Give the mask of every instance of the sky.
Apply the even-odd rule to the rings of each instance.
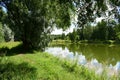
[[[69,32],[73,32],[73,30],[75,27],[75,25],[73,24],[71,24],[70,28],[65,31],[63,31],[62,29],[58,29],[56,28],[52,31],[51,35],[52,34],[58,35],[63,33],[68,34]],[[105,18],[106,17],[99,17],[101,18],[96,18],[96,23],[100,22],[101,20]],[[74,19],[71,21],[75,22],[73,21],[77,22],[77,16],[73,16],[72,18]],[[107,5],[109,11],[111,11],[113,8],[109,5]],[[120,7],[117,6],[117,8],[120,15]],[[94,23],[91,25],[95,26],[97,24]],[[106,12],[106,14],[107,14],[107,13]]]
[[[68,34],[69,32],[73,32],[73,30],[75,27],[75,25],[73,24],[71,24],[70,28],[65,31],[63,31],[62,29],[58,29],[56,28],[52,31],[51,35],[52,34],[58,35],[63,33]],[[96,23],[100,22],[101,20],[105,18],[106,17],[99,17],[101,18],[96,18]],[[72,17],[75,18],[71,21],[76,22],[77,22],[77,16]],[[109,5],[108,8],[110,12],[112,9]],[[117,7],[119,13],[120,15],[120,7]],[[97,25],[93,23],[92,25],[94,26]],[[106,14],[107,14],[107,13],[106,12]]]
[[[6,14],[7,10],[4,6],[3,8],[0,4],[0,7],[2,7],[2,9]]]
[[[68,29],[64,31],[61,29],[54,28],[52,32],[51,33],[51,34],[58,35],[62,34],[63,33],[67,34],[71,32],[73,32],[73,30],[75,27],[76,26],[72,23],[70,27],[69,29],[68,27]],[[77,22],[77,16],[74,16],[74,19],[71,21],[75,22],[73,21]],[[101,21],[103,18],[97,18],[96,21],[97,22]],[[7,12],[7,10],[3,7],[2,6],[3,11]]]
[[[70,27],[69,29],[68,27],[68,29],[64,31],[61,29],[54,28],[54,30],[50,33],[53,34],[58,35],[63,33],[67,34],[71,32],[73,32],[73,30],[75,27],[76,26],[72,23]],[[71,21],[76,22],[77,22],[77,16],[73,16],[72,18],[74,19]],[[96,18],[96,22],[100,22],[103,18],[102,17],[100,18]],[[3,11],[7,12],[7,10],[3,7],[2,6]],[[120,14],[120,7],[117,7],[119,12]],[[94,25],[96,24],[91,24]],[[109,9],[111,9],[110,7]],[[108,7],[109,7],[109,6],[108,5]]]
[[[51,33],[51,34],[58,35],[62,34],[63,33],[67,34],[71,32],[73,32],[73,30],[75,27],[74,23],[73,25],[72,23],[69,29],[68,27],[68,29],[64,31],[61,29],[54,28],[54,29]],[[96,18],[96,22],[100,22],[103,18],[102,17],[100,18]],[[94,23],[93,25],[95,25]]]
[[[72,30],[76,27],[72,24],[70,27],[69,29],[68,27],[68,29],[64,31],[61,29],[54,28],[54,29],[51,33],[51,34],[58,35],[62,34],[63,33],[67,34],[74,31]]]
[[[7,12],[6,8],[2,7],[3,11],[6,12]]]

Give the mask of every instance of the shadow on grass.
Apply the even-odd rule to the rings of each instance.
[[[3,56],[10,56],[20,54],[24,54],[31,53],[32,55],[33,51],[32,49],[25,49],[22,44],[19,45],[10,49],[8,47],[4,47],[0,48],[0,54],[1,58]]]
[[[4,63],[0,63],[0,80],[36,80],[37,78],[36,68],[32,67],[29,65],[28,64],[28,63],[15,64],[10,62],[6,63],[5,61]]]

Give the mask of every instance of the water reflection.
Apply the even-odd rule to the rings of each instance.
[[[115,69],[116,71],[120,71],[120,62],[117,62],[116,66],[115,64]]]
[[[110,64],[115,65],[117,61],[120,61],[120,45],[114,45],[110,46],[112,45],[97,44],[88,44],[90,45],[86,44],[74,44],[60,45],[56,45],[58,44],[50,46],[53,48],[54,46],[55,48],[58,47],[62,48],[62,50],[64,50],[68,49],[68,51],[74,53],[75,55],[77,51],[78,54],[82,54],[81,53],[85,56],[87,60],[92,60],[90,59],[96,58],[98,61],[99,62],[109,65]]]
[[[80,54],[82,55],[78,55],[78,64],[84,65],[88,62],[87,61],[84,55]]]
[[[120,54],[118,54],[120,51],[120,50],[116,48],[119,46],[113,46],[111,47],[103,45],[75,45],[77,44],[73,45],[73,44],[68,46],[64,45],[61,45],[63,46],[57,45],[55,47],[55,45],[47,48],[46,51],[47,52],[54,55],[55,56],[62,58],[65,58],[66,59],[75,61],[76,59],[78,62],[78,64],[83,65],[86,67],[91,68],[89,69],[93,69],[95,70],[97,74],[101,74],[104,70],[105,69],[107,70],[108,74],[108,75],[112,75],[117,74],[120,72],[120,56],[119,56]]]

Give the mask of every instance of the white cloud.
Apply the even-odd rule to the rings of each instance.
[[[68,29],[64,31],[61,29],[54,28],[54,30],[50,33],[52,34],[59,35],[63,33],[67,34],[71,32],[73,32],[73,30],[75,27],[74,23],[73,25],[72,23],[69,29],[68,27]]]
[[[52,34],[58,35],[63,33],[63,31],[64,30],[55,28],[51,33]]]
[[[96,18],[96,22],[99,23],[97,22],[101,22],[101,20],[105,18],[101,17],[100,18]]]

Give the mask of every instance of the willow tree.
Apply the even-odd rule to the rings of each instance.
[[[5,24],[11,28],[14,33],[15,36],[15,40],[18,40],[23,42],[23,46],[26,48],[31,48],[35,49],[39,48],[39,49],[43,50],[48,43],[49,39],[48,35],[51,30],[52,26],[56,26],[60,28],[64,28],[69,27],[71,22],[70,19],[70,14],[73,9],[73,12],[77,13],[78,17],[78,26],[83,30],[85,24],[94,20],[96,16],[100,16],[101,12],[106,10],[107,9],[106,5],[106,1],[109,1],[107,0],[0,0],[0,4],[7,9],[7,13],[6,18],[3,24]],[[111,2],[115,3],[119,0],[111,0]]]
[[[29,49],[39,49],[43,50],[48,43],[49,41],[49,36],[48,36],[51,30],[52,26],[56,26],[60,28],[65,28],[69,26],[70,24],[70,13],[69,15],[70,7],[72,10],[71,2],[67,2],[63,0],[64,1],[56,0],[0,0],[0,2],[1,6],[5,7],[7,11],[7,15],[5,20],[3,24],[5,24],[11,28],[11,29],[14,33],[15,40],[24,42],[23,43],[23,47]]]

